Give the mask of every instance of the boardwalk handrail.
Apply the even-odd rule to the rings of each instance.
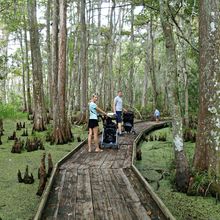
[[[150,194],[168,220],[176,220],[175,218],[169,210],[164,204],[160,198],[159,198],[150,185],[145,179],[139,171],[134,164],[136,154],[136,150],[137,146],[141,139],[143,135],[148,133],[156,129],[161,128],[168,125],[169,122],[166,122],[162,123],[153,125],[150,127],[141,131],[137,137],[135,139],[133,143],[132,161],[132,165],[131,167],[133,171],[137,176],[147,190]]]
[[[52,187],[53,181],[54,183],[55,176],[58,170],[58,167],[62,164],[70,157],[82,147],[88,140],[87,138],[83,141],[71,151],[57,162],[54,167],[52,171],[52,174],[46,187],[46,188],[43,193],[40,204],[39,203],[38,209],[35,215],[34,220],[38,220],[41,219],[42,215],[42,213],[46,204],[49,194],[50,191]]]

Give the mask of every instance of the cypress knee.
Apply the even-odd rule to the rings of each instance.
[[[19,169],[17,174],[18,178],[18,182],[21,183],[23,182],[23,178],[22,178],[20,170]]]
[[[29,177],[28,165],[27,164],[25,174],[23,180],[24,183],[27,184],[31,184],[35,181],[34,180],[32,173],[31,174]]]
[[[142,160],[142,153],[140,148],[138,148],[136,154],[136,159],[138,160]]]
[[[41,160],[41,164],[39,170],[39,174],[40,178],[38,190],[36,194],[37,195],[41,196],[43,193],[46,183],[47,177],[45,167],[45,163],[44,165],[43,160]]]
[[[50,177],[53,169],[53,163],[52,158],[50,152],[48,155],[48,168],[47,177]]]

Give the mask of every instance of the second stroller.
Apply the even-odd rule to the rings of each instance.
[[[128,112],[124,112],[123,115],[123,122],[124,130],[128,133],[133,132],[134,134],[136,133],[134,129],[134,113],[130,111]]]

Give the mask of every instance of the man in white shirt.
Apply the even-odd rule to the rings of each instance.
[[[122,136],[122,113],[123,109],[126,113],[127,110],[123,108],[122,93],[121,89],[120,91],[119,89],[118,94],[114,99],[113,109],[115,115],[116,113],[116,119],[118,126],[118,132],[119,136]]]

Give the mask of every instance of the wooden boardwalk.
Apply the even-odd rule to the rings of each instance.
[[[53,219],[58,219],[62,220],[66,219],[105,220],[109,219],[134,220],[139,219],[150,220],[174,219],[161,201],[156,201],[154,195],[150,194],[143,181],[132,168],[133,166],[132,161],[133,143],[138,134],[145,129],[153,127],[155,123],[152,122],[139,123],[135,125],[136,134],[125,134],[123,137],[119,137],[119,149],[106,149],[102,152],[96,153],[93,147],[93,152],[87,153],[87,144],[85,144],[77,151],[73,154],[62,164],[58,167],[54,176],[52,186],[46,198],[45,204],[34,218],[46,220]]]

